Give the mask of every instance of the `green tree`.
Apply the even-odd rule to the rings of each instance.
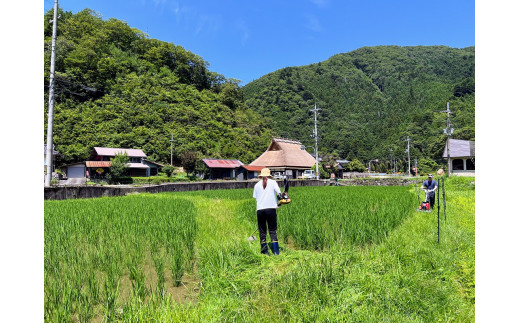
[[[339,158],[338,154],[336,153],[332,153],[327,155],[323,158],[322,164],[324,165],[324,169],[328,175],[327,178],[329,178],[331,173],[335,173],[337,176],[337,169],[336,162]]]
[[[199,154],[197,152],[191,151],[186,151],[182,153],[181,160],[181,164],[184,169],[188,175],[194,173],[196,168],[197,162],[199,158]]]
[[[406,149],[402,137],[410,136],[415,147],[411,150],[419,157],[428,157],[438,163],[442,162],[443,143],[439,144],[437,139],[445,126],[445,114],[435,112],[444,109],[448,100],[453,113],[453,121],[456,126],[453,138],[470,140],[474,138],[475,124],[475,93],[474,89],[475,69],[475,48],[451,48],[444,46],[378,46],[361,48],[347,53],[338,54],[318,64],[280,69],[246,84],[242,89],[246,105],[270,120],[273,130],[285,137],[301,140],[303,145],[312,146],[313,115],[308,110],[315,102],[321,110],[318,119],[319,124],[327,126],[320,128],[320,150],[326,153],[337,151],[340,156],[353,156],[362,160],[371,160],[387,154],[390,146],[394,151]]]
[[[348,165],[347,163],[347,167],[348,171],[355,172],[364,172],[366,171],[366,167],[357,159],[353,159]]]
[[[107,180],[112,183],[119,183],[123,176],[128,176],[129,167],[128,166],[129,159],[126,152],[123,153],[116,153],[115,157],[111,159],[110,172],[107,176]]]
[[[323,166],[320,163],[319,166],[319,175],[320,179],[326,179],[330,178],[330,174],[324,170]],[[316,165],[313,165],[312,169],[316,174]]]
[[[54,133],[56,148],[64,156],[59,162],[63,164],[84,161],[95,146],[108,146],[126,148],[141,148],[156,161],[162,163],[170,163],[170,138],[173,133],[175,140],[173,155],[174,163],[180,164],[183,151],[197,151],[204,156],[236,158],[249,163],[263,152],[273,134],[266,120],[253,110],[245,106],[238,80],[228,79],[217,73],[208,71],[208,64],[199,56],[175,44],[153,39],[124,22],[112,18],[105,20],[93,11],[86,9],[75,14],[60,11],[61,18],[58,27],[56,70],[56,95]],[[44,109],[47,109],[52,24],[46,23],[44,31]],[[52,10],[44,14],[46,22],[52,18]],[[44,119],[44,130],[47,124]]]
[[[200,158],[196,160],[195,170],[196,174],[202,177],[203,179],[208,177],[210,173],[210,171],[206,164]]]
[[[420,158],[418,161],[418,171],[420,175],[423,175],[431,173],[435,173],[440,167],[435,161],[430,158],[424,157],[426,158]]]

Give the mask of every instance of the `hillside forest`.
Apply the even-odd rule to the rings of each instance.
[[[458,49],[442,46],[420,46],[408,47],[388,46],[366,47],[347,53],[337,54],[325,61],[305,66],[282,68],[240,87],[240,81],[211,71],[203,58],[177,45],[155,39],[117,19],[104,19],[89,8],[75,14],[60,10],[57,37],[54,127],[54,145],[61,155],[57,163],[64,164],[87,160],[94,146],[130,148],[140,148],[154,161],[170,163],[170,144],[173,135],[173,160],[176,165],[187,152],[199,157],[238,159],[247,164],[257,158],[267,147],[272,137],[277,136],[301,141],[310,153],[314,155],[312,134],[314,117],[310,111],[315,105],[321,110],[318,119],[319,153],[331,159],[357,159],[364,163],[374,159],[390,161],[390,149],[394,158],[402,163],[405,158],[406,138],[410,136],[410,154],[422,165],[432,168],[442,164],[442,153],[446,139],[443,130],[446,126],[446,103],[450,102],[451,120],[455,130],[452,138],[475,140],[475,47]],[[44,15],[45,56],[44,77],[45,129],[47,125],[48,94],[52,29],[52,9]],[[382,161],[379,169],[384,170],[386,164]]]
[[[104,20],[92,10],[86,9],[75,14],[60,10],[57,34],[54,134],[54,143],[61,156],[61,164],[87,160],[93,147],[141,148],[151,160],[169,163],[172,134],[174,164],[178,163],[183,153],[190,152],[215,158],[236,158],[249,163],[264,151],[274,133],[257,113],[245,107],[238,81],[210,71],[208,62],[180,46],[150,38],[144,33],[115,18]],[[48,95],[52,33],[52,9],[45,14],[45,74],[44,78],[45,94],[45,125],[47,125]]]
[[[451,109],[450,122],[455,129],[451,138],[469,140],[475,140],[475,47],[458,49],[441,46],[419,47],[378,46],[361,48],[352,52],[335,55],[325,61],[305,66],[284,68],[268,74],[244,86],[243,90],[246,106],[261,114],[269,123],[276,133],[284,137],[297,138],[313,152],[314,140],[311,136],[314,126],[314,113],[310,111],[315,106],[320,109],[318,119],[319,154],[350,160],[359,159],[365,163],[377,159],[389,161],[391,156],[403,166],[407,158],[407,137],[410,137],[410,157],[418,160],[419,168],[434,168],[443,163],[442,155],[447,137],[444,133],[447,123],[447,114],[440,112],[446,110],[448,101]]]

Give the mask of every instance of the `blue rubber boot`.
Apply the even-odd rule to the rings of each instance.
[[[273,254],[275,255],[279,255],[279,246],[278,241],[274,241],[276,242],[272,242],[272,246]]]
[[[268,247],[267,243],[261,243],[261,253],[267,255],[269,255]]]

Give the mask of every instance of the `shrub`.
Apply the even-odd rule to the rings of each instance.
[[[169,178],[165,175],[161,176],[145,177],[133,177],[132,180],[134,184],[142,184],[155,183],[159,183],[168,182],[168,180]]]
[[[162,171],[168,176],[166,177],[170,177],[174,171],[174,167],[170,165],[164,165],[166,166],[162,167]]]
[[[353,159],[347,166],[347,170],[353,172],[365,172],[366,168],[365,167],[358,159]]]

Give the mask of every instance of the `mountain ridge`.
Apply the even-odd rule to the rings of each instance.
[[[242,89],[247,106],[266,118],[277,135],[300,140],[307,146],[313,146],[313,140],[310,136],[313,126],[313,118],[309,111],[315,104],[321,109],[318,124],[320,139],[320,149],[323,153],[349,159],[357,158],[366,162],[372,159],[389,159],[390,149],[402,160],[405,147],[404,139],[409,135],[412,139],[411,156],[421,159],[423,163],[442,163],[442,151],[446,137],[443,137],[442,127],[447,116],[437,112],[445,109],[447,101],[454,112],[455,133],[454,138],[474,140],[474,105],[475,46],[459,49],[446,46],[374,46],[360,48],[350,52],[337,54],[324,61],[306,65],[279,69],[245,85]]]

